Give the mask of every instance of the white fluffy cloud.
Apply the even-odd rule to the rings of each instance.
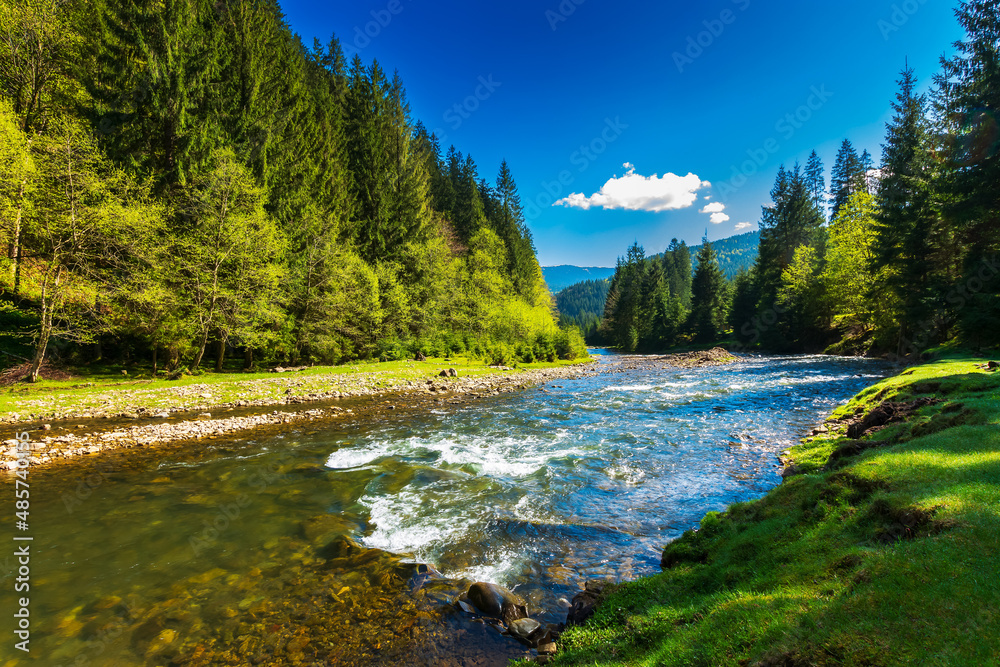
[[[749,230],[752,226],[752,224],[748,222],[741,222],[736,224],[735,231],[739,232],[740,231]]]
[[[574,193],[565,198],[556,201],[553,205],[572,207],[588,210],[592,207],[658,212],[688,208],[696,202],[698,196],[696,191],[712,185],[691,172],[682,177],[669,172],[660,177],[655,174],[649,177],[634,173],[634,165],[624,163],[627,172],[624,176],[611,178],[601,187],[600,191],[589,196],[579,193]]]
[[[731,218],[726,214],[722,212],[726,209],[725,205],[719,202],[711,202],[701,209],[700,212],[710,214],[710,221],[715,224],[719,224],[727,221]]]

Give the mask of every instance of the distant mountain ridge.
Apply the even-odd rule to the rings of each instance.
[[[732,280],[742,270],[752,267],[758,255],[760,232],[754,231],[711,242],[717,256],[720,267],[726,278]],[[569,265],[552,266],[543,268],[543,276],[551,292],[555,294],[571,286],[588,281],[608,279],[614,275],[615,267],[580,267]],[[693,264],[692,271],[696,268],[695,258],[701,246],[690,246]]]
[[[554,294],[572,285],[591,280],[603,280],[612,277],[615,272],[615,267],[580,267],[569,265],[559,265],[561,266],[546,267],[542,268],[544,278],[550,290]]]

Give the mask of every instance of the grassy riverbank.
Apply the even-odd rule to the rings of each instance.
[[[953,352],[941,359],[909,369],[866,390],[833,414],[825,432],[807,439],[789,453],[797,473],[765,497],[705,516],[700,527],[666,547],[664,573],[614,587],[590,622],[563,635],[556,665],[761,665],[1000,665],[1000,442],[1000,372],[986,372],[978,367],[984,360]],[[880,407],[905,417],[854,440],[846,436],[849,427]]]
[[[442,369],[455,368],[461,378],[475,378],[507,373],[557,368],[590,362],[589,358],[551,363],[522,364],[514,371],[490,367],[475,359],[456,357],[447,359],[429,359],[423,362],[411,361],[357,363],[341,366],[318,366],[285,373],[204,373],[197,375],[186,375],[176,380],[122,377],[119,372],[79,369],[79,374],[70,373],[66,379],[41,381],[35,384],[18,384],[0,389],[0,422],[34,421],[128,415],[137,412],[168,412],[206,410],[239,403],[253,405],[275,405],[338,396],[359,396],[391,392],[436,378]]]

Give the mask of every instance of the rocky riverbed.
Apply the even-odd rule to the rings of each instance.
[[[376,419],[386,411],[424,409],[440,405],[458,405],[556,380],[595,374],[594,363],[575,366],[527,370],[495,369],[495,373],[462,377],[453,369],[444,368],[432,379],[421,381],[382,377],[375,373],[329,377],[325,388],[314,375],[308,378],[283,377],[238,383],[249,397],[212,404],[213,390],[218,391],[218,385],[192,385],[155,391],[158,399],[153,406],[139,404],[143,390],[116,390],[99,399],[107,403],[126,404],[123,410],[83,412],[83,408],[67,411],[62,421],[38,422],[10,425],[0,453],[0,469],[12,471],[18,468],[18,443],[14,434],[28,432],[30,440],[30,466],[45,465],[64,459],[97,454],[106,450],[155,446],[160,444],[216,438],[254,429],[280,428],[285,425],[323,420]],[[261,397],[261,384],[272,393],[275,387],[282,389],[280,398]],[[164,392],[174,396],[173,404],[162,405]],[[298,410],[288,406],[312,404],[317,407]],[[282,408],[269,412],[262,410],[271,407]],[[11,421],[12,415],[2,418]]]

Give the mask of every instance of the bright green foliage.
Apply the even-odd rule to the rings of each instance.
[[[796,253],[801,246],[815,247],[817,256],[822,257],[826,235],[823,215],[816,205],[814,194],[797,164],[791,172],[780,168],[771,193],[773,205],[762,209],[760,249],[757,262],[755,288],[759,296],[758,310],[761,316],[777,313],[780,317],[766,327],[757,327],[755,336],[771,347],[786,348],[791,346],[801,332],[801,318],[794,321],[795,313],[785,318],[780,294],[783,284],[783,274],[793,262]]]
[[[819,259],[817,250],[811,246],[803,245],[795,250],[792,262],[782,272],[777,301],[785,315],[790,334],[798,340],[804,340],[809,331],[815,330],[821,314],[818,309],[822,307],[823,286],[818,277]]]
[[[35,166],[28,136],[23,132],[9,103],[0,98],[0,243],[6,251],[4,257],[9,267],[10,284],[12,288],[20,265],[22,232],[25,215],[25,205],[31,201],[32,189],[36,183]]]
[[[27,250],[23,263],[31,269],[24,281],[25,291],[38,302],[40,325],[35,341],[35,351],[29,378],[34,381],[45,358],[51,336],[78,342],[91,341],[102,325],[101,298],[109,297],[126,282],[132,268],[148,258],[152,251],[152,239],[157,231],[156,208],[147,206],[142,188],[136,187],[124,173],[110,166],[101,154],[89,132],[71,118],[54,118],[49,121],[48,132],[33,143],[38,182],[34,189],[37,194],[25,218],[22,246]]]
[[[180,203],[180,228],[175,235],[173,266],[176,272],[171,278],[179,292],[197,342],[192,368],[199,366],[210,335],[214,333],[223,341],[233,338],[250,347],[265,347],[266,338],[260,334],[276,325],[279,316],[275,303],[285,267],[280,263],[285,251],[285,240],[274,221],[264,210],[264,194],[247,169],[237,161],[232,151],[224,150],[217,154],[210,169],[193,177],[187,200]]]
[[[887,276],[889,269],[874,269],[878,229],[878,208],[874,197],[865,191],[853,193],[835,219],[831,221],[825,266],[821,278],[825,294],[825,305],[836,317],[835,323],[849,339],[866,339],[873,332],[890,332],[900,313],[894,294],[885,287],[890,281]],[[884,339],[875,342],[884,346],[890,342]]]
[[[84,4],[45,0],[15,0],[0,6],[0,240],[4,247],[3,298],[26,298],[25,309],[39,312],[38,356],[42,360],[50,336],[66,342],[91,340],[124,359],[166,355],[167,368],[198,367],[213,348],[218,369],[229,351],[241,350],[248,367],[258,360],[339,361],[363,357],[398,358],[429,349],[469,351],[510,361],[585,354],[579,332],[558,329],[510,168],[503,162],[494,189],[479,178],[476,162],[452,148],[443,159],[437,139],[412,120],[402,81],[376,63],[346,62],[337,38],[307,47],[290,31],[275,0],[166,0],[155,4],[105,0]],[[85,358],[86,348],[63,345],[64,350]]]

